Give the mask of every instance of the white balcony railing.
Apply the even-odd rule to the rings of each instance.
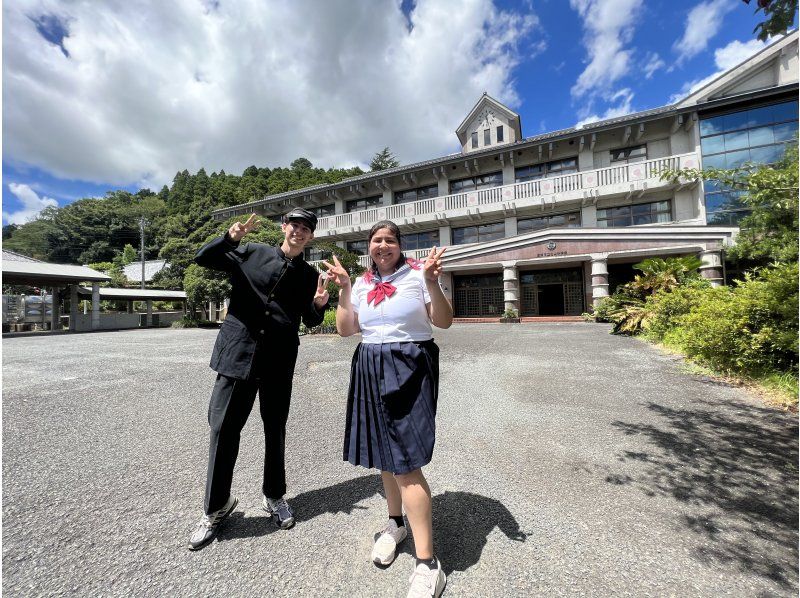
[[[403,253],[406,257],[414,258],[420,260],[426,259],[430,252],[431,247],[426,249],[408,250],[404,250]],[[367,268],[370,266],[370,257],[367,255],[361,255],[359,258],[359,263],[362,267]],[[310,264],[320,269],[321,261],[311,261]]]
[[[537,201],[552,202],[579,199],[589,194],[596,196],[629,192],[632,188],[641,189],[648,186],[668,185],[659,178],[662,171],[683,168],[697,168],[699,164],[696,153],[690,153],[649,160],[637,163],[609,167],[508,185],[432,198],[413,202],[377,207],[365,210],[323,217],[318,220],[317,234],[328,232],[336,235],[337,229],[346,228],[364,227],[386,219],[401,223],[403,219],[413,218],[419,220],[433,219],[436,213],[449,214],[453,211],[494,205],[501,209],[503,204],[514,202],[516,206],[535,205]]]

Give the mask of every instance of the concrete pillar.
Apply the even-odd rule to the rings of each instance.
[[[52,306],[51,327],[51,331],[59,330],[61,329],[60,316],[61,311],[60,308],[60,289],[53,286],[52,291]]]
[[[78,297],[78,283],[70,285],[70,309],[69,330],[73,332],[77,330],[77,321],[79,314],[79,307],[80,301]]]
[[[212,301],[209,302],[208,311],[208,318],[211,322],[215,322],[217,318],[217,314],[216,311],[217,307],[216,302]]]
[[[504,310],[514,309],[518,315],[520,310],[519,297],[519,279],[518,270],[516,266],[516,262],[501,262],[503,269]]]
[[[383,192],[382,198],[380,202],[380,206],[387,206],[392,205],[393,199],[393,191],[390,189],[385,189]]]
[[[98,330],[100,327],[100,307],[99,286],[99,282],[93,282],[92,287],[92,302],[91,325],[91,330]]]
[[[593,306],[597,307],[601,300],[609,295],[609,289],[607,263],[607,255],[592,256],[591,264],[592,286],[592,292]]]
[[[146,313],[147,311],[146,320],[146,327],[152,326],[153,300],[146,300]]]
[[[595,205],[587,205],[581,207],[581,227],[597,227],[597,211]]]
[[[127,313],[129,314],[133,314],[134,312],[134,301],[132,300],[128,300],[127,303]]]
[[[449,185],[449,180],[444,177],[439,178],[437,183],[438,185],[438,197],[442,197],[446,196],[450,194]]]
[[[505,218],[504,222],[505,226],[505,237],[507,238],[515,236],[518,234],[517,223],[517,217],[513,216]]]
[[[699,268],[702,277],[706,279],[715,287],[722,286],[724,281],[722,250],[716,248],[712,248],[700,252],[699,256],[703,264]]]
[[[443,226],[439,228],[439,247],[445,247],[452,245],[452,234],[450,226]]]
[[[345,201],[342,199],[335,199],[334,202],[334,206],[335,214],[340,214],[345,213]]]
[[[503,180],[503,185],[510,185],[516,183],[515,176],[515,168],[513,163],[507,162],[503,166],[502,172]]]
[[[578,154],[578,168],[581,172],[595,169],[594,162],[594,152],[590,148],[590,143],[586,142],[584,146],[586,148]]]

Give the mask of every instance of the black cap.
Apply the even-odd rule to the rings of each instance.
[[[297,220],[301,220],[305,222],[313,232],[316,228],[317,222],[317,216],[312,212],[303,208],[296,207],[284,216],[284,221]]]

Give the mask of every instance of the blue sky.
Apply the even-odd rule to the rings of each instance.
[[[736,0],[430,0],[383,2],[297,0],[291,4],[268,0],[177,0],[143,10],[124,2],[87,6],[35,0],[3,4],[3,223],[26,221],[48,205],[62,206],[81,197],[102,197],[107,190],[150,188],[156,191],[180,170],[239,173],[249,165],[284,166],[300,155],[323,167],[366,165],[374,153],[388,144],[404,164],[458,151],[455,129],[484,90],[520,113],[525,136],[667,104],[689,91],[694,84],[744,60],[762,46],[751,33],[760,19],[752,7]]]

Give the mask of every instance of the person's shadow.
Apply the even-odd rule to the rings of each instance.
[[[526,540],[527,534],[521,531],[515,518],[502,503],[494,499],[476,494],[457,491],[436,495],[432,498],[435,550],[447,574],[455,570],[464,571],[478,562],[490,532],[497,526],[510,539],[522,542]],[[350,513],[367,508],[356,504],[377,494],[383,495],[380,475],[366,475],[323,488],[308,491],[290,499],[299,525],[325,513]],[[220,531],[218,538],[220,542],[241,538],[268,535],[278,530],[267,515],[245,517],[240,510],[234,513]],[[412,553],[409,544],[405,544],[400,552]]]

